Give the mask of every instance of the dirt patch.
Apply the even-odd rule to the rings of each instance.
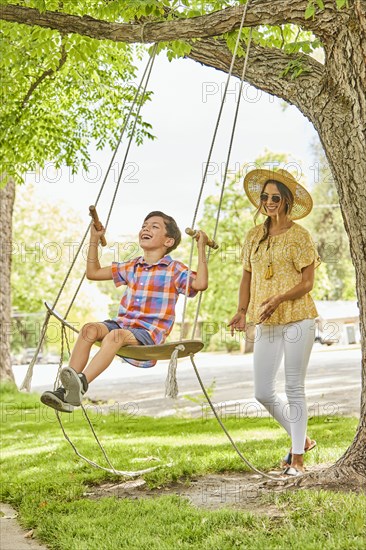
[[[132,500],[149,498],[155,498],[166,495],[176,495],[187,499],[194,506],[211,510],[227,507],[254,512],[272,517],[283,517],[283,512],[269,501],[270,494],[299,489],[296,484],[297,478],[283,479],[281,471],[269,472],[274,477],[279,480],[269,480],[251,472],[213,474],[176,482],[166,486],[149,489],[145,481],[141,477],[135,480],[118,483],[108,483],[98,486],[91,487],[84,495],[89,498],[96,499],[113,496],[117,498],[127,498]],[[316,466],[311,471],[321,470],[322,466]]]

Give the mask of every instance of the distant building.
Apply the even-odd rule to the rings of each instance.
[[[319,315],[317,322],[318,324],[318,336],[325,340],[324,343],[336,343],[344,345],[356,344],[360,342],[359,318],[359,310],[356,301],[346,301],[340,300],[338,301],[317,301],[315,302]]]

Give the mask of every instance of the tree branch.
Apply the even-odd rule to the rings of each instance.
[[[16,124],[18,124],[22,118],[24,110],[28,103],[31,97],[34,92],[40,85],[45,79],[51,76],[60,70],[65,63],[67,59],[67,53],[64,45],[62,42],[61,47],[61,54],[60,59],[58,65],[55,69],[49,69],[44,71],[31,85],[23,100],[21,104],[21,108],[17,112],[16,120]],[[3,142],[7,139],[7,134],[11,128],[8,128],[4,133],[0,142],[0,147]]]
[[[251,43],[245,80],[254,86],[270,94],[275,95],[296,106],[308,117],[312,111],[318,94],[322,85],[324,73],[324,66],[309,56],[296,54],[287,54],[281,50],[273,48],[267,48]],[[187,57],[204,65],[228,72],[232,58],[232,54],[223,39],[206,39],[192,44],[192,48]],[[286,78],[284,73],[291,63],[297,68],[302,67],[303,71],[297,78],[291,78],[291,70]],[[233,71],[234,75],[240,78],[242,73],[243,57],[236,60]],[[307,80],[304,86],[304,79]]]
[[[67,59],[67,53],[64,45],[62,42],[61,49],[61,55],[58,66],[54,69],[49,69],[43,72],[35,81],[30,87],[27,93],[22,102],[21,109],[24,109],[33,93],[40,84],[47,78],[51,76],[60,70],[65,63]]]
[[[106,39],[119,42],[134,43],[149,43],[182,39],[203,38],[217,36],[239,28],[244,6],[240,5],[197,17],[158,22],[147,22],[143,24],[131,23],[117,23],[100,20],[87,16],[77,16],[59,12],[46,11],[41,13],[36,9],[10,4],[0,6],[0,19],[32,26],[38,26],[57,30],[63,33],[74,33],[101,40]],[[337,26],[343,22],[343,18],[339,13],[343,14],[348,11],[337,12],[334,0],[325,1],[325,10],[318,13],[316,17],[305,20],[304,15],[308,0],[251,0],[247,12],[245,26],[250,27],[261,25],[278,25],[288,23],[296,24],[323,38],[337,31]]]

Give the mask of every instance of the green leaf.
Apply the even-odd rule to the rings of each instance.
[[[36,0],[34,3],[34,7],[38,9],[41,12],[43,12],[47,9],[45,0]]]
[[[312,3],[308,5],[305,11],[305,19],[310,19],[308,18],[314,17],[315,13],[315,7]]]

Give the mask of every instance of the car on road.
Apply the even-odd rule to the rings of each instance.
[[[21,363],[23,364],[27,364],[31,362],[36,352],[36,348],[26,348],[21,356]],[[42,363],[43,361],[43,353],[40,351],[37,358],[37,363]]]
[[[317,320],[315,327],[315,337],[314,342],[329,346],[334,344],[339,343],[340,336],[338,326],[332,323],[325,322],[321,323]]]

